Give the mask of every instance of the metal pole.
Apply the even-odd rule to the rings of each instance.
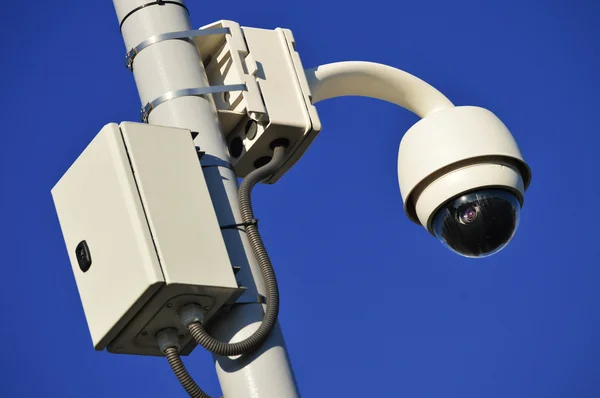
[[[213,99],[206,97],[180,97],[166,102],[156,107],[150,114],[149,123],[160,125],[186,128],[199,133],[194,142],[206,153],[202,159],[204,172],[220,225],[240,224],[241,220],[237,199],[238,188],[236,175],[229,165],[230,159],[224,138],[221,132]],[[270,338],[261,349],[247,358],[236,360],[215,356],[216,369],[224,397],[229,398],[247,397],[260,398],[293,398],[299,396],[279,325],[277,325]],[[168,40],[150,46],[136,56],[133,71],[141,102],[145,104],[170,91],[181,89],[207,87],[208,81],[197,48],[192,42],[184,40]],[[182,0],[148,2],[152,0],[113,0],[127,51],[153,35],[191,29],[188,12]],[[249,295],[265,294],[261,274],[244,232],[228,228],[223,234],[228,251],[233,264],[242,267],[237,277],[241,284],[247,287]],[[250,335],[257,327],[263,315],[263,305],[258,303],[235,305],[228,316],[217,322],[211,330],[214,336],[224,341],[238,341]]]

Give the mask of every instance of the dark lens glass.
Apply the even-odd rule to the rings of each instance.
[[[491,255],[501,250],[513,237],[518,225],[520,212],[520,203],[515,195],[507,191],[499,189],[489,189],[465,194],[449,202],[436,213],[433,222],[434,233],[449,249],[461,255],[469,257],[482,257]]]
[[[459,211],[459,217],[460,221],[464,224],[468,224],[471,223],[476,220],[478,213],[478,207],[475,205],[469,205],[463,209]]]

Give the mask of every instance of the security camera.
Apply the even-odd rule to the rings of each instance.
[[[463,106],[447,108],[427,115],[407,131],[400,144],[398,160],[398,172],[400,188],[406,214],[414,222],[422,225],[452,251],[466,257],[484,257],[496,253],[505,247],[514,235],[519,223],[520,210],[523,205],[524,194],[531,180],[531,172],[509,130],[492,112],[479,107]]]
[[[390,102],[411,111],[422,118],[404,136],[400,144],[398,162],[398,175],[405,212],[412,221],[422,225],[452,251],[467,257],[483,257],[499,252],[512,238],[517,228],[525,191],[531,181],[531,171],[525,162],[515,141],[508,129],[494,114],[483,108],[468,106],[455,107],[451,101],[428,83],[408,73],[386,65],[355,61],[323,65],[306,71],[313,104],[326,99],[344,96],[365,96]]]
[[[500,251],[513,237],[517,228],[525,191],[530,183],[531,172],[509,130],[493,113],[483,108],[468,106],[455,107],[451,101],[428,83],[406,72],[386,65],[357,61],[333,63],[306,70],[301,74],[298,54],[294,52],[289,55],[296,63],[296,67],[288,72],[299,79],[284,78],[273,81],[296,81],[297,87],[293,90],[285,90],[277,83],[270,92],[263,83],[261,95],[270,110],[274,112],[279,104],[285,104],[285,115],[291,114],[289,110],[294,98],[298,109],[304,112],[302,117],[286,120],[283,115],[269,114],[270,126],[260,134],[246,134],[248,123],[240,123],[228,137],[239,143],[245,135],[246,146],[234,152],[236,174],[242,178],[255,165],[256,159],[261,159],[274,138],[284,138],[291,143],[284,166],[267,182],[272,184],[299,159],[321,129],[314,105],[322,100],[347,96],[361,96],[381,99],[409,110],[422,118],[404,136],[400,144],[398,166],[400,188],[406,213],[411,220],[422,225],[452,251],[467,257],[485,257]],[[260,62],[266,71],[284,71],[279,65],[270,64],[276,48],[265,49],[261,54],[253,44],[253,59]],[[286,49],[296,49],[291,40]]]
[[[483,108],[468,106],[457,107],[434,87],[407,72],[386,65],[357,61],[341,62],[323,65],[303,71],[291,33],[281,32],[288,42],[283,48],[279,39],[273,41],[273,45],[266,45],[267,31],[242,28],[254,61],[271,77],[272,87],[268,86],[269,79],[260,83],[260,96],[266,104],[264,121],[256,124],[253,119],[260,119],[250,101],[240,102],[247,115],[237,115],[238,123],[226,134],[236,174],[243,177],[269,156],[272,142],[283,139],[290,144],[282,167],[265,182],[274,183],[298,160],[321,130],[321,124],[314,105],[321,101],[337,97],[358,96],[375,98],[390,102],[411,111],[422,118],[404,136],[400,144],[398,164],[400,187],[406,213],[411,220],[422,225],[452,251],[467,257],[486,257],[504,248],[514,235],[517,228],[525,191],[530,183],[531,173],[507,127],[491,112]],[[210,69],[209,78],[216,82],[245,80],[237,76],[230,78],[229,74],[245,69],[240,66],[223,72],[222,68]],[[228,104],[222,104],[221,118],[232,116],[233,109],[227,108]],[[234,31],[235,24],[221,20],[216,26],[228,26]],[[251,96],[254,89],[248,85],[246,96]],[[291,85],[285,89],[280,82],[287,82]],[[233,51],[225,45],[221,51]]]

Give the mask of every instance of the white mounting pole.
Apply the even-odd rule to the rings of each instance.
[[[242,222],[237,201],[237,177],[229,164],[230,159],[224,138],[221,133],[214,101],[208,97],[180,97],[166,102],[153,109],[149,117],[149,124],[186,128],[199,133],[195,141],[205,154],[202,159],[205,176],[220,225],[230,225]],[[249,397],[256,398],[294,398],[299,396],[280,329],[278,324],[263,347],[255,353],[240,361],[215,356],[216,367],[223,395],[227,398]],[[140,52],[135,58],[133,72],[142,105],[170,91],[208,86],[208,80],[196,46],[187,40],[168,40],[153,45]],[[191,30],[189,16],[183,0],[150,2],[152,0],[113,0],[127,51],[151,36],[170,32]],[[234,229],[225,229],[223,234],[228,251],[233,264],[242,267],[236,278],[248,289],[249,296],[258,294],[265,295],[265,290],[258,265],[244,233]],[[236,342],[252,334],[257,328],[263,316],[263,306],[259,302],[234,306],[229,315],[215,324],[211,331],[214,336],[224,341]],[[198,383],[202,388],[202,375],[195,375]]]

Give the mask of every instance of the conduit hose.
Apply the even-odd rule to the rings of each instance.
[[[276,323],[279,310],[279,293],[276,277],[270,259],[260,236],[251,203],[251,192],[256,184],[275,173],[284,162],[285,146],[276,146],[272,159],[265,165],[248,174],[243,180],[238,193],[238,198],[242,220],[252,249],[256,257],[265,283],[267,300],[265,315],[258,329],[250,336],[242,341],[235,343],[225,343],[211,337],[200,322],[196,321],[189,323],[188,329],[197,343],[209,351],[219,355],[228,356],[233,356],[251,353],[262,345],[267,339]],[[193,398],[211,398],[196,383],[187,371],[179,355],[178,341],[173,330],[164,330],[158,336],[159,344],[172,370],[187,393]]]
[[[191,398],[212,398],[202,390],[188,373],[181,359],[177,347],[170,347],[163,351],[173,372],[185,390]]]
[[[188,325],[188,329],[197,343],[209,351],[218,355],[227,356],[236,356],[250,353],[256,350],[266,341],[277,321],[279,309],[279,292],[276,277],[271,262],[259,233],[251,203],[251,192],[256,184],[275,173],[284,162],[285,146],[276,146],[272,159],[265,165],[256,169],[247,175],[242,182],[238,194],[238,199],[242,219],[249,242],[258,262],[266,288],[266,308],[264,317],[258,329],[250,336],[240,342],[228,343],[217,340],[208,334],[201,322],[192,322]]]

